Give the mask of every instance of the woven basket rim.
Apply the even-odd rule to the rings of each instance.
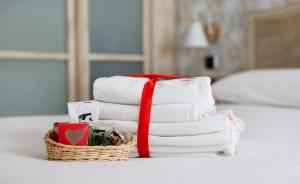
[[[112,149],[126,149],[134,147],[136,144],[137,140],[135,135],[132,135],[131,139],[128,143],[119,145],[117,146],[81,146],[67,145],[59,143],[53,140],[49,137],[50,133],[54,130],[48,130],[44,137],[44,141],[47,143],[53,144],[57,146],[64,147],[80,149],[80,148],[87,149],[85,148],[94,149],[92,148],[97,149],[105,148],[107,149],[111,148]]]

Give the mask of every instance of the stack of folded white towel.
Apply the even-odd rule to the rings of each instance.
[[[149,134],[149,148],[151,157],[176,156],[196,156],[216,154],[233,155],[235,154],[236,147],[240,134],[244,127],[244,122],[234,116],[231,110],[218,113],[216,111],[215,102],[212,93],[209,77],[197,77],[189,78],[157,81],[153,95]],[[139,78],[119,76],[100,78],[94,82],[93,91],[94,98],[98,103],[100,111],[99,115],[101,123],[108,123],[113,124],[118,127],[125,128],[136,134],[137,132],[141,97],[144,85],[149,80],[146,78]],[[137,149],[132,151],[131,156],[138,156]]]

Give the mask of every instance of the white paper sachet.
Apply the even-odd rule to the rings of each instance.
[[[79,122],[81,123],[86,122],[90,124],[91,123],[97,123],[99,118],[99,106],[93,101],[82,101],[80,102],[69,102],[68,104],[68,108],[69,118],[70,122]]]

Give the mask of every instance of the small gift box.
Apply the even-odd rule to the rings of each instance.
[[[84,146],[88,145],[89,129],[89,128],[88,124],[84,123],[69,123],[63,122],[57,124],[58,140],[59,143],[67,145]]]

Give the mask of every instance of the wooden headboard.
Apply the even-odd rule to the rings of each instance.
[[[248,16],[248,55],[249,67],[250,69],[267,68],[289,68],[300,67],[300,3],[296,3],[286,7],[256,12],[251,12]]]

